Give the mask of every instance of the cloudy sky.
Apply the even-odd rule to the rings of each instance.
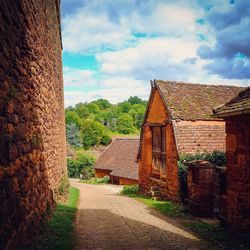
[[[150,89],[150,79],[171,80],[198,83],[240,85],[246,86],[250,85],[250,0],[212,0],[208,1],[200,0],[195,1],[181,0],[62,0],[62,24],[65,104],[67,106],[104,97],[113,103],[121,101],[132,95],[136,95],[147,100]]]

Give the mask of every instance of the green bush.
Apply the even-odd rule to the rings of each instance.
[[[138,194],[139,190],[139,186],[137,185],[128,185],[124,186],[121,192],[121,194],[125,195],[134,194]]]
[[[180,187],[180,196],[183,201],[187,198],[188,193],[187,182],[187,170],[188,168],[187,163],[191,161],[198,160],[204,160],[209,161],[216,166],[221,166],[226,165],[226,154],[223,152],[217,151],[215,151],[211,153],[204,152],[206,153],[197,153],[193,155],[188,154],[180,156],[180,158],[178,162],[178,171]]]
[[[111,141],[111,137],[108,135],[104,135],[101,139],[101,144],[104,145],[108,145]]]
[[[88,179],[94,176],[94,172],[93,167],[95,160],[93,156],[86,154],[78,154],[76,159],[75,160],[71,159],[68,159],[67,163],[68,169],[68,174],[70,178],[79,178],[82,174],[82,178],[87,179]]]
[[[95,182],[98,183],[109,183],[110,179],[110,177],[109,176],[105,176],[102,178],[95,178]]]

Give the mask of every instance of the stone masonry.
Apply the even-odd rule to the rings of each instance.
[[[24,240],[33,235],[40,222],[54,206],[54,194],[59,186],[63,176],[66,172],[66,154],[62,72],[60,26],[60,4],[58,0],[0,0],[0,137],[0,249],[20,249]]]
[[[245,115],[241,115],[233,117],[226,118],[227,148],[227,214],[227,221],[229,225],[236,228],[240,228],[250,230],[250,115],[249,114]]]

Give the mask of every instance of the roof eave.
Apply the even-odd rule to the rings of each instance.
[[[215,110],[215,112],[212,116],[212,117],[219,118],[224,118],[232,116],[237,116],[246,114],[250,114],[250,109],[243,109],[244,110],[227,111],[229,112],[223,111],[225,112],[221,111],[223,112],[216,111],[218,112],[217,114]]]

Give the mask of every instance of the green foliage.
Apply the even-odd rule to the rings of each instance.
[[[65,118],[66,124],[72,124],[72,123],[76,124],[78,128],[80,128],[81,122],[81,120],[77,113],[73,111],[68,110],[68,111],[65,112]]]
[[[151,199],[153,198],[146,197],[142,195],[138,195],[137,193],[128,193],[124,195],[134,198],[139,201],[145,204],[150,207],[154,208],[158,210],[163,214],[168,216],[179,217],[184,217],[185,213],[184,212],[184,207],[180,204],[169,201],[158,201]]]
[[[135,129],[133,125],[133,119],[131,115],[127,114],[123,114],[118,118],[117,125],[117,129],[119,133],[125,134],[129,134],[135,132]]]
[[[79,103],[74,106],[76,107],[69,107],[65,109],[65,116],[67,127],[67,137],[69,144],[78,147],[81,143],[85,149],[101,144],[107,145],[110,141],[109,136],[111,133],[122,134],[132,134],[137,133],[141,126],[146,108],[146,102],[134,95],[127,100],[116,105],[111,104],[107,99],[100,99],[87,103]],[[79,132],[80,134],[80,144],[79,141]],[[75,124],[75,127],[71,124]]]
[[[88,117],[90,113],[88,109],[87,104],[82,103],[78,103],[77,105],[76,103],[75,110],[75,111],[81,119],[87,118]]]
[[[102,145],[106,145],[110,144],[111,140],[111,137],[108,135],[104,135],[101,139],[101,143]]]
[[[56,209],[53,213],[51,218],[49,222],[45,222],[41,229],[40,228],[39,235],[33,239],[33,243],[25,248],[31,250],[48,250],[55,249],[53,250],[69,249],[73,249],[74,239],[74,222],[77,209],[77,204],[79,197],[80,193],[78,189],[71,187],[69,189],[69,195],[68,199],[66,203],[57,203]]]
[[[139,186],[137,185],[125,185],[122,190],[121,193],[122,194],[124,195],[137,194],[139,193]]]
[[[104,99],[98,99],[98,100],[91,102],[93,103],[97,105],[98,105],[98,106],[100,110],[104,110],[110,108],[112,106],[109,102],[108,100]]]
[[[136,104],[140,104],[145,105],[145,101],[144,101],[140,98],[136,96],[132,96],[134,97],[130,96],[128,100],[128,102],[132,105]]]
[[[129,102],[125,101],[126,102],[119,103],[118,106],[118,112],[123,113],[128,113],[131,107],[131,104]]]
[[[105,176],[102,178],[92,178],[87,180],[83,180],[79,181],[82,183],[93,184],[105,184],[109,183],[110,179],[110,178],[109,176]]]
[[[62,196],[63,196],[67,195],[70,187],[70,185],[68,177],[67,178],[66,174],[63,174],[60,181],[60,185],[59,186],[57,195]]]
[[[71,124],[66,124],[66,134],[67,142],[71,145],[77,147],[81,147],[82,143],[81,145],[80,135],[80,131],[76,124],[74,123],[69,123]]]
[[[187,170],[188,168],[187,163],[191,161],[198,160],[204,160],[209,161],[216,166],[221,166],[226,165],[226,154],[223,152],[217,151],[215,151],[211,153],[204,152],[206,153],[197,153],[193,155],[187,154],[189,155],[184,155],[180,156],[180,158],[178,162],[178,169],[180,188],[180,194],[182,201],[183,199],[184,201],[188,194],[187,185]]]
[[[110,177],[109,176],[105,176],[102,178],[95,178],[96,183],[100,184],[101,183],[109,183],[110,179]]]
[[[78,154],[76,159],[68,159],[67,162],[68,170],[68,174],[70,178],[79,178],[82,174],[82,178],[87,179],[93,177],[94,173],[93,167],[95,160],[93,156],[86,154]]]
[[[93,103],[89,103],[87,106],[89,112],[93,114],[98,114],[100,111],[99,106],[96,104],[92,102]]]
[[[104,135],[107,135],[107,131],[105,127],[101,123],[90,119],[85,119],[87,120],[83,121],[81,128],[81,133],[82,143],[84,148],[87,149],[93,146],[98,145],[100,144]]]

